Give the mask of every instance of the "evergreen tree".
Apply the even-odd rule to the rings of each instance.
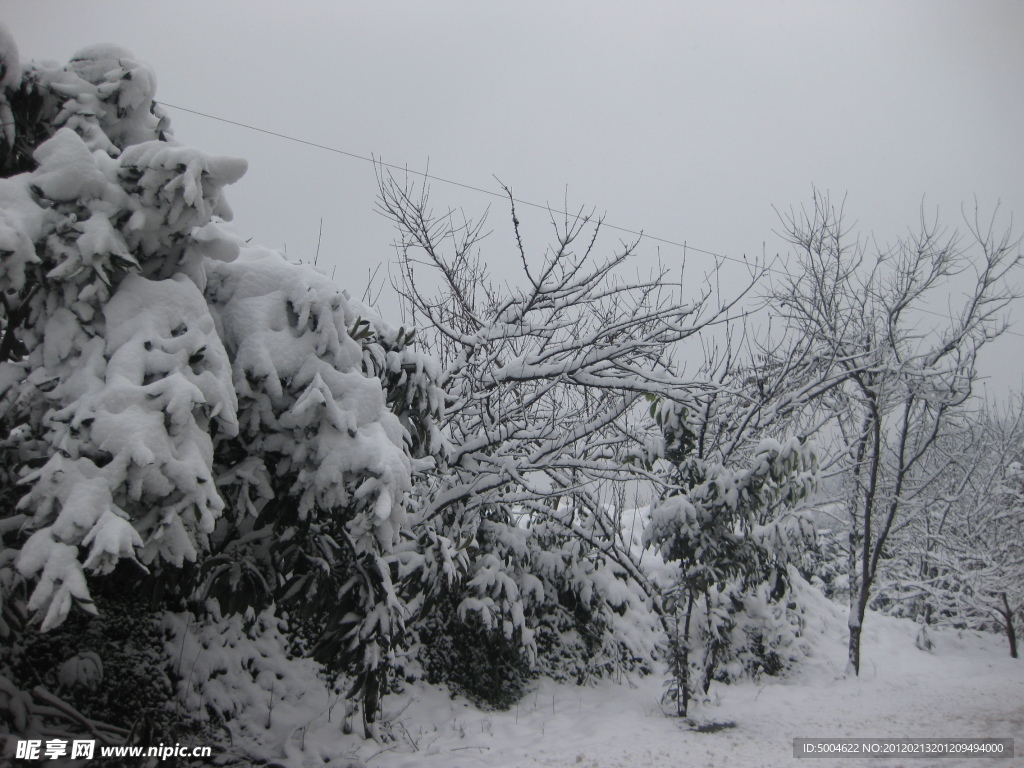
[[[402,629],[403,612],[387,558],[403,530],[413,462],[436,451],[441,398],[430,383],[429,362],[410,348],[413,334],[387,325],[311,267],[289,263],[281,254],[241,242],[223,223],[232,217],[221,190],[243,176],[245,161],[208,155],[175,141],[154,98],[155,75],[128,52],[113,46],[89,46],[60,68],[32,64],[20,71],[7,34],[1,37],[5,116],[14,118],[0,149],[8,176],[0,181],[0,335],[0,471],[4,480],[0,564],[4,630],[9,634],[55,630],[76,606],[95,615],[95,589],[145,590],[170,606],[216,599],[220,612],[252,615],[274,602],[294,616],[292,631],[313,641],[317,656],[358,681],[368,733],[373,732],[384,668]]]
[[[799,514],[785,514],[810,496],[815,486],[816,458],[810,444],[795,438],[782,443],[769,438],[761,439],[746,457],[726,463],[721,457],[703,455],[698,449],[699,425],[690,423],[688,410],[652,397],[651,412],[665,437],[658,455],[669,463],[668,491],[652,508],[643,536],[645,546],[655,547],[665,562],[678,566],[673,579],[663,586],[663,620],[667,635],[669,669],[672,675],[665,695],[681,717],[687,715],[691,700],[707,692],[720,667],[741,654],[743,638],[737,636],[737,614],[767,615],[766,604],[778,603],[788,592],[789,564],[797,559],[813,530],[808,519]],[[761,655],[760,663],[769,668],[777,663],[764,658],[775,649],[763,647],[766,633],[755,627],[756,654]],[[753,610],[746,604],[752,597],[763,606]]]

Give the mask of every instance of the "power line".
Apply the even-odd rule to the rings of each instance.
[[[161,105],[221,122],[283,139],[395,170],[411,173],[427,179],[451,185],[502,199],[511,199],[514,203],[555,213],[561,215],[572,215],[565,211],[543,204],[508,196],[502,193],[405,167],[385,162],[377,158],[369,157],[240,122],[160,101]],[[726,255],[699,248],[686,243],[655,236],[636,230],[602,221],[601,226],[610,229],[661,243],[712,256],[716,258],[750,266],[747,260]],[[787,274],[779,270],[772,270],[766,267],[765,271],[773,271],[779,274]]]
[[[160,105],[181,111],[279,138],[391,169],[420,176],[424,178],[502,199],[510,199],[514,203],[562,215],[572,215],[567,212],[544,204],[537,203],[461,182],[434,175],[428,172],[412,170],[405,166],[400,166],[375,158],[366,156],[241,122],[160,101]],[[648,234],[640,231],[602,221],[601,226],[640,238],[684,249],[684,252],[692,251],[750,267],[750,263],[746,260],[707,250],[681,242]],[[916,311],[938,317],[947,318],[942,313],[921,308]],[[763,271],[783,275],[788,273],[764,265]],[[1003,333],[1024,338],[1024,334],[1007,329]]]

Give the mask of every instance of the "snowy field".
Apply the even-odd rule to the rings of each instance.
[[[662,678],[657,675],[638,680],[581,687],[544,682],[509,712],[482,711],[438,687],[417,686],[386,699],[385,712],[394,741],[379,744],[341,733],[339,712],[344,704],[336,704],[329,723],[310,700],[308,711],[297,707],[280,725],[279,764],[289,766],[410,768],[566,766],[589,768],[628,768],[745,766],[826,768],[841,765],[881,768],[940,766],[972,768],[1024,766],[1024,660],[1010,659],[1004,638],[970,632],[932,631],[933,651],[920,651],[915,645],[917,624],[871,613],[865,626],[863,678],[845,677],[844,609],[823,599],[815,607],[820,625],[806,628],[815,650],[801,670],[788,679],[712,687],[712,704],[703,711],[704,722],[729,726],[700,733],[691,725],[664,715],[659,704]],[[912,737],[1015,738],[1015,759],[794,759],[793,738],[907,738]]]

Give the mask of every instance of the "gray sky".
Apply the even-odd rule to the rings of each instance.
[[[403,2],[176,0],[170,3],[115,1],[0,0],[0,16],[15,36],[23,58],[67,60],[80,47],[97,42],[118,42],[154,66],[160,101],[401,165],[488,189],[498,190],[495,175],[526,200],[593,207],[615,224],[735,257],[782,251],[775,211],[808,202],[813,184],[847,200],[847,212],[863,232],[889,242],[917,223],[922,206],[950,227],[962,226],[961,203],[990,216],[999,203],[1001,226],[1014,214],[1024,232],[1024,44],[1024,5],[1017,1],[830,2],[821,0],[706,2]],[[374,169],[368,163],[170,109],[176,138],[211,153],[243,156],[251,171],[228,193],[241,233],[271,247],[286,247],[291,259],[313,260],[322,216],[321,266],[358,295],[375,265],[392,260],[390,225],[374,213]],[[499,267],[512,246],[506,210],[498,200],[435,183],[434,203],[476,214],[493,202],[487,256]],[[1020,386],[1024,372],[1024,336],[1010,336],[983,360],[994,391]],[[528,246],[540,249],[547,240],[543,214],[522,214]],[[679,262],[681,250],[662,245],[662,262]],[[653,263],[657,245],[646,243],[642,255]],[[710,266],[691,253],[688,267]]]

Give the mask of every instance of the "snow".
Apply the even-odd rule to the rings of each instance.
[[[67,69],[94,87],[94,93],[85,93],[86,99],[79,98],[79,104],[93,106],[93,112],[100,120],[104,132],[115,145],[121,148],[159,137],[161,112],[152,110],[156,87],[156,77],[154,71],[125,48],[110,44],[95,44],[80,50],[72,56]]]
[[[20,290],[25,285],[25,269],[28,264],[38,263],[39,259],[35,252],[31,235],[34,231],[41,216],[37,207],[26,216],[22,211],[16,210],[16,205],[28,197],[20,195],[15,183],[5,180],[0,182],[0,250],[4,255],[0,269],[0,287]]]
[[[87,611],[95,613],[78,556],[77,548],[55,540],[50,530],[44,528],[32,535],[23,547],[17,566],[21,575],[34,575],[42,565],[37,584],[27,605],[29,611],[41,611],[46,608],[40,631],[45,632],[61,623],[68,614],[74,598]]]
[[[995,635],[945,629],[932,631],[933,651],[925,652],[914,645],[919,624],[869,612],[863,642],[863,677],[846,677],[845,607],[812,593],[804,594],[815,616],[806,633],[813,653],[792,676],[711,686],[711,700],[692,723],[664,715],[661,705],[662,675],[656,674],[579,686],[543,680],[509,711],[483,711],[441,687],[415,683],[384,699],[384,730],[392,738],[378,743],[346,732],[345,701],[318,679],[310,662],[257,656],[243,683],[232,683],[228,669],[253,653],[227,654],[208,628],[197,630],[209,647],[189,639],[182,654],[183,666],[196,664],[190,696],[198,697],[205,688],[193,682],[206,679],[214,699],[233,709],[235,743],[271,745],[270,759],[287,768],[320,766],[394,768],[525,768],[532,766],[582,766],[588,768],[789,767],[802,764],[793,758],[793,738],[908,738],[912,737],[1015,738],[1018,756],[1024,746],[1024,661],[1011,659],[1002,640]],[[926,763],[874,758],[869,760],[809,759],[808,768],[829,768],[846,765],[885,768]],[[1021,761],[974,758],[944,758],[940,765],[950,768],[1007,768]],[[237,627],[227,633],[242,648],[257,644],[265,654],[281,653],[267,639],[246,639]],[[257,671],[276,670],[276,691]],[[694,728],[717,724],[726,727],[702,733]],[[178,653],[181,640],[178,634],[167,643]],[[246,689],[230,696],[225,689],[237,684]],[[267,713],[270,697],[276,698],[271,719]]]
[[[8,28],[0,22],[0,92],[4,89],[16,89],[21,80],[21,68],[18,47]]]
[[[222,192],[223,186],[234,183],[246,172],[247,162],[238,158],[208,155],[194,148],[153,140],[127,147],[118,158],[121,183],[132,197],[131,203],[134,211],[127,228],[135,232],[143,254],[148,257],[160,255],[177,270],[177,262],[168,257],[177,255],[172,244],[182,235],[189,236],[195,231],[202,232],[202,242],[208,242],[213,236],[208,228],[214,215],[228,221],[233,215]]]
[[[85,651],[68,659],[61,665],[58,676],[61,686],[66,689],[74,687],[84,687],[94,691],[101,684],[103,676],[103,666],[101,657],[97,653],[90,651]]]
[[[34,152],[33,156],[40,166],[32,175],[34,186],[41,191],[44,197],[53,201],[87,200],[101,196],[107,187],[107,180],[97,167],[93,154],[77,133],[66,127],[60,129]]]
[[[10,32],[4,24],[0,23],[0,120],[3,130],[3,138],[8,146],[13,146],[16,136],[14,118],[6,94],[7,89],[13,91],[19,87],[22,75],[18,48]]]
[[[37,481],[19,507],[35,509],[33,524],[37,528],[18,558],[18,571],[25,577],[40,576],[29,603],[30,609],[46,609],[43,631],[63,621],[74,599],[89,601],[83,567],[99,573],[109,572],[121,557],[151,562],[158,557],[178,565],[196,559],[224,506],[211,473],[213,446],[207,427],[214,418],[226,434],[237,434],[237,402],[231,379],[231,367],[202,294],[186,276],[161,281],[128,274],[104,309],[108,337],[82,346],[81,364],[53,392],[70,404],[54,412],[54,438],[61,450],[28,479]],[[48,320],[43,358],[57,364],[73,349],[80,328],[66,309]],[[161,508],[147,509],[132,526],[123,506],[145,501],[144,508],[177,489],[180,500]],[[87,454],[96,449],[111,458],[100,469]],[[84,565],[78,562],[78,546],[90,550]]]
[[[206,293],[218,330],[232,359],[233,385],[239,396],[241,430],[281,457],[275,470],[280,474],[296,469],[302,492],[301,510],[304,515],[317,502],[326,509],[348,504],[350,493],[356,498],[372,498],[373,531],[385,548],[396,537],[403,512],[396,499],[410,488],[410,459],[403,449],[406,433],[399,420],[387,407],[380,379],[362,373],[363,350],[348,332],[359,318],[331,280],[311,267],[287,262],[279,252],[245,245],[233,261],[206,261]],[[358,480],[358,489],[347,487]]]

